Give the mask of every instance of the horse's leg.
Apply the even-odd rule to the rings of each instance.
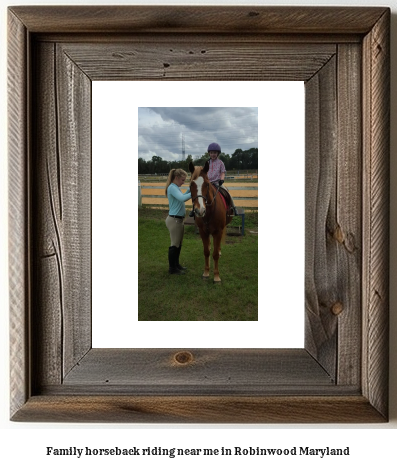
[[[210,236],[204,233],[200,233],[201,236],[203,244],[205,261],[205,267],[203,275],[202,274],[203,279],[207,279],[209,278],[210,260]]]
[[[213,248],[214,270],[214,283],[220,283],[221,281],[220,277],[219,276],[219,270],[218,265],[221,247],[222,231],[219,232],[213,235],[213,243],[214,247]]]

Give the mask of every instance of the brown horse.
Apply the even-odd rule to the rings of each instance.
[[[210,263],[209,259],[211,246],[210,238],[211,234],[213,238],[214,281],[215,284],[221,282],[218,265],[221,247],[221,242],[224,238],[226,234],[226,227],[230,222],[232,218],[229,214],[230,211],[226,209],[222,198],[219,192],[215,186],[211,184],[207,176],[209,168],[208,160],[203,167],[195,167],[190,161],[189,169],[191,173],[191,180],[190,187],[196,223],[198,227],[204,248],[205,266],[203,276],[204,280],[209,278],[209,273]]]

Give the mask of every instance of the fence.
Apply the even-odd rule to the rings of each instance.
[[[258,179],[258,170],[252,170],[248,171],[247,170],[243,171],[228,171],[224,181],[233,180],[254,180]],[[138,174],[138,179],[141,181],[165,181],[168,176],[168,173],[159,173],[157,174]]]
[[[241,182],[234,180],[230,182],[225,182],[225,185],[229,191],[237,207],[252,209],[258,209],[258,183]],[[139,206],[148,205],[155,207],[168,206],[168,199],[165,195],[165,182],[146,182],[138,181],[138,195]],[[184,184],[181,189],[184,193],[188,188],[188,184]],[[189,200],[185,205],[189,206]]]

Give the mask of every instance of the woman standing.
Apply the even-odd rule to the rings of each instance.
[[[190,188],[184,193],[182,193],[181,188],[185,181],[188,174],[182,169],[172,169],[169,173],[165,189],[165,193],[169,201],[169,214],[166,219],[166,225],[170,233],[171,245],[168,250],[169,268],[169,273],[178,275],[185,274],[185,268],[180,265],[179,260],[184,232],[184,220],[186,212],[185,206],[185,202],[191,198]]]

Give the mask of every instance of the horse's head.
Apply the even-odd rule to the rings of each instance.
[[[191,192],[194,210],[196,216],[200,217],[204,217],[206,212],[206,207],[207,199],[209,195],[209,190],[210,184],[207,175],[209,169],[209,165],[208,160],[203,167],[195,167],[191,161],[189,167],[191,174],[190,190]]]

